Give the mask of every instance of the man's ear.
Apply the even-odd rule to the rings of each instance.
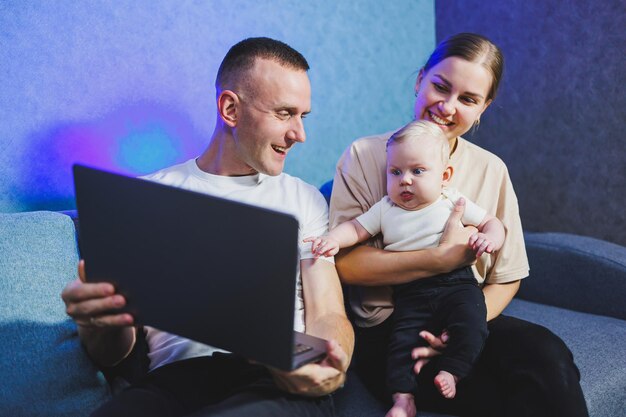
[[[448,165],[445,169],[443,173],[442,182],[444,186],[448,184],[452,177],[453,173],[454,170],[452,166]]]
[[[236,127],[237,122],[238,118],[238,114],[240,103],[239,97],[231,90],[224,90],[219,94],[217,101],[217,108],[219,116],[223,121],[227,125],[231,127]]]

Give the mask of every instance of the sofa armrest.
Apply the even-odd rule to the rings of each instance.
[[[80,342],[75,324],[67,315],[60,294],[67,283],[75,279],[78,259],[74,227],[69,217],[53,212],[42,211],[4,214],[0,212],[0,295],[0,332],[2,364],[0,368],[0,416],[86,416],[100,404],[110,398],[110,389],[103,376],[89,359]]]
[[[522,281],[518,297],[527,300],[583,312],[614,317],[626,320],[626,247],[594,238],[562,233],[543,233],[525,232],[525,238],[530,266],[530,276]]]

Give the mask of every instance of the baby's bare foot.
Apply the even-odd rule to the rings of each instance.
[[[454,398],[456,394],[456,384],[459,378],[446,371],[440,371],[436,377],[435,376],[434,382],[443,397],[450,399]]]
[[[392,408],[388,411],[385,417],[416,417],[416,409],[413,395],[408,393],[397,393],[393,395],[394,404]]]

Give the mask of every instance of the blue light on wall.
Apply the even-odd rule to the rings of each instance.
[[[133,126],[129,127],[130,133],[124,137],[120,138],[119,147],[119,151],[116,160],[120,167],[131,171],[140,172],[153,171],[172,164],[177,161],[179,151],[176,146],[181,144],[177,140],[169,135],[164,126],[158,124],[158,121],[141,126]]]
[[[197,155],[205,141],[196,134],[190,123],[184,115],[178,114],[170,108],[157,106],[153,104],[144,104],[126,107],[114,113],[105,121],[101,122],[110,136],[107,140],[111,146],[112,157],[111,164],[119,170],[137,174],[145,174],[179,162],[183,159]]]
[[[215,124],[215,93],[213,85],[219,63],[231,45],[247,37],[266,36],[281,40],[302,52],[311,65],[312,117],[306,122],[307,141],[291,152],[285,171],[317,186],[331,178],[339,155],[354,138],[397,128],[410,119],[414,70],[419,67],[434,44],[434,0],[401,0],[390,2],[371,0],[338,2],[333,0],[294,3],[288,0],[174,2],[167,0],[138,0],[130,2],[48,2],[25,0],[0,2],[0,212],[71,209],[74,205],[71,166],[76,162],[130,175],[140,175],[198,156],[206,146]]]

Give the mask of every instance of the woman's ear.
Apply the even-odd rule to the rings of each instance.
[[[480,113],[478,117],[480,118],[480,117],[489,106],[492,102],[493,101],[492,99],[488,99],[484,104],[484,106]]]
[[[237,122],[238,118],[238,111],[240,102],[237,94],[230,90],[224,90],[219,94],[217,101],[217,108],[219,116],[225,124],[231,127],[236,127]]]
[[[444,186],[448,184],[452,177],[453,173],[454,170],[452,166],[448,165],[444,170],[443,172],[442,179],[442,183]]]
[[[424,68],[420,69],[420,70],[418,74],[414,88],[415,96],[419,95],[418,94],[420,85],[423,78],[424,72]]]

